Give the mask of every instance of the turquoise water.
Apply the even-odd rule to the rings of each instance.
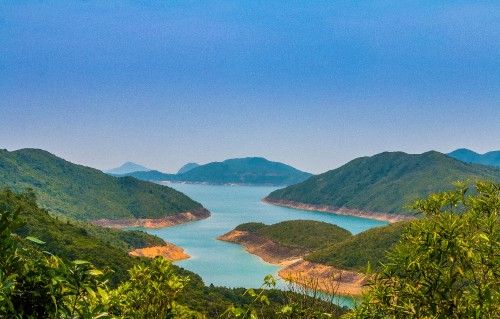
[[[280,267],[265,262],[257,256],[247,253],[243,247],[239,245],[216,240],[215,238],[230,231],[240,224],[247,222],[262,222],[266,224],[271,224],[286,220],[308,219],[332,223],[349,230],[355,234],[370,228],[388,224],[384,222],[355,217],[316,212],[298,210],[275,206],[260,201],[277,187],[271,187],[196,185],[189,184],[167,184],[184,193],[200,203],[211,212],[212,216],[207,219],[192,222],[168,228],[147,230],[148,233],[154,234],[170,242],[183,248],[192,258],[176,262],[176,264],[200,275],[208,286],[212,282],[215,286],[258,288],[266,275],[271,274],[278,278],[277,273]],[[280,281],[279,285],[283,288],[284,284]]]

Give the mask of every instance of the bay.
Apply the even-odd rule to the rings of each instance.
[[[167,185],[184,193],[193,199],[199,202],[213,214],[206,219],[166,228],[158,229],[150,229],[146,232],[159,236],[165,240],[183,248],[191,258],[176,262],[177,265],[199,274],[207,285],[212,284],[217,286],[255,288],[260,287],[266,275],[271,274],[276,278],[280,266],[273,265],[263,261],[260,257],[247,253],[242,246],[217,240],[215,238],[232,230],[239,224],[249,222],[262,222],[266,224],[271,224],[287,220],[316,220],[338,225],[356,234],[367,229],[388,224],[385,222],[350,216],[343,216],[328,213],[305,211],[270,205],[261,201],[266,195],[279,188],[275,187],[249,186],[225,186],[190,184],[179,184],[173,183]],[[286,284],[280,279],[277,286],[283,288]]]

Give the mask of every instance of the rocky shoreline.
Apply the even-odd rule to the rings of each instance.
[[[129,252],[129,255],[134,256],[138,256],[150,258],[154,258],[158,256],[162,256],[171,261],[183,260],[192,257],[184,253],[184,249],[170,243],[166,243],[166,245],[162,246],[146,247],[148,248],[136,249]]]
[[[136,219],[132,218],[124,219],[101,219],[92,221],[91,223],[98,226],[110,228],[120,228],[139,227],[152,229],[153,228],[161,228],[173,226],[185,223],[192,221],[203,219],[210,217],[211,213],[206,209],[204,208],[198,211],[182,213],[170,216],[166,216],[161,218],[142,218]]]
[[[414,218],[411,216],[379,212],[359,210],[342,207],[338,207],[323,205],[318,205],[301,203],[288,200],[281,199],[277,199],[266,197],[262,201],[269,204],[291,208],[310,211],[314,211],[337,214],[338,215],[354,216],[359,217],[366,218],[393,223],[406,220]]]
[[[233,230],[217,238],[219,240],[240,244],[250,253],[257,255],[267,262],[283,266],[278,275],[285,280],[299,284],[308,288],[316,288],[322,291],[330,292],[334,291],[336,294],[347,295],[360,295],[363,290],[363,286],[366,282],[363,274],[357,273],[352,271],[342,270],[329,266],[306,261],[302,258],[309,252],[304,249],[286,247],[250,232],[244,231]]]

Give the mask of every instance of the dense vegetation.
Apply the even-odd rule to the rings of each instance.
[[[251,157],[250,158],[230,159],[220,162],[214,162],[192,168],[186,172],[177,174],[165,174],[157,171],[141,172],[135,172],[126,175],[135,177],[139,179],[146,180],[189,182],[195,183],[228,184],[267,185],[290,185],[304,181],[312,175],[298,170],[282,163],[269,161],[263,158]]]
[[[336,225],[317,221],[307,220],[295,220],[291,221],[285,221],[271,225],[267,225],[260,223],[247,223],[237,226],[235,230],[254,232],[262,237],[267,238],[283,246],[294,248],[300,248],[311,251],[333,244],[338,243],[352,236],[350,232]]]
[[[412,202],[433,192],[445,191],[456,180],[476,179],[500,182],[500,168],[465,163],[431,150],[423,154],[413,155],[400,152],[386,152],[370,157],[364,157],[356,159],[341,167],[313,177],[299,184],[272,192],[267,198],[274,200],[286,200],[301,203],[317,205],[324,205],[339,208],[343,207],[360,210],[390,213],[407,214],[408,212],[404,207]]]
[[[90,261],[100,268],[109,267],[115,271],[114,275],[109,278],[115,284],[127,278],[127,270],[135,264],[137,258],[129,256],[127,252],[132,249],[165,244],[162,239],[139,231],[128,231],[105,229],[81,222],[77,223],[68,220],[64,221],[52,217],[43,209],[37,206],[34,194],[29,191],[19,195],[7,189],[0,192],[0,211],[20,211],[20,216],[26,223],[15,232],[22,236],[34,236],[45,242],[44,249],[60,257],[66,261],[81,259]]]
[[[104,218],[142,218],[146,217],[155,218],[202,209],[201,205],[183,194],[170,188],[138,180],[131,177],[118,178],[107,175],[98,170],[70,163],[45,151],[34,149],[24,149],[10,152],[0,149],[0,187],[9,187],[16,191],[23,191],[30,187],[36,195],[40,204],[51,212],[70,217],[74,219],[89,220]]]
[[[370,229],[355,235],[340,242],[320,249],[313,252],[303,258],[308,261],[332,266],[337,268],[362,272],[366,271],[368,265],[377,270],[381,263],[386,263],[385,255],[401,238],[403,231],[410,222],[400,222]]]
[[[252,222],[239,225],[235,229],[241,231],[248,231],[290,248],[300,248],[310,252],[303,259],[312,262],[332,266],[336,268],[361,272],[365,272],[368,265],[375,269],[379,267],[381,262],[385,262],[385,255],[400,239],[403,231],[409,222],[400,222],[370,229],[353,236],[349,231],[332,224],[307,220],[284,221],[273,225]]]
[[[451,157],[467,163],[473,163],[500,167],[500,151],[494,151],[488,152],[484,154],[479,154],[475,152],[468,149],[458,149],[446,155]]]
[[[488,183],[476,183],[477,195],[467,196],[468,190],[467,186],[458,184],[456,190],[432,195],[425,200],[418,200],[413,207],[426,217],[410,224],[399,243],[387,256],[388,261],[379,272],[375,273],[369,283],[369,289],[356,309],[349,317],[356,318],[498,318],[500,309],[500,184]]]

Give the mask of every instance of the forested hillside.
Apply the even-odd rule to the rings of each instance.
[[[120,218],[157,218],[187,212],[202,210],[202,205],[192,200],[183,194],[168,187],[162,186],[128,177],[116,177],[110,176],[98,170],[68,162],[45,151],[36,149],[24,149],[11,152],[4,150],[0,150],[0,187],[8,187],[16,191],[23,191],[31,188],[36,195],[40,204],[51,212],[82,220],[91,220],[103,218],[113,219]]]
[[[336,209],[344,208],[370,212],[376,212],[396,214],[412,214],[404,207],[417,199],[426,196],[430,193],[444,191],[455,181],[476,180],[483,180],[500,181],[500,168],[465,163],[434,151],[421,154],[408,154],[401,152],[386,152],[370,157],[357,158],[341,167],[310,178],[304,182],[274,191],[264,201],[286,205],[296,203],[327,206]]]

